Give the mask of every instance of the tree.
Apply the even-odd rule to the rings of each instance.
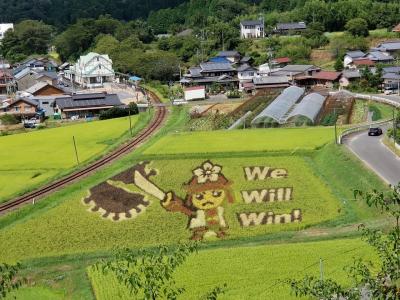
[[[19,279],[17,279],[17,275],[20,268],[20,264],[12,265],[4,264],[0,263],[0,299],[1,299],[5,298],[7,294],[13,290],[18,289],[22,284],[23,280]]]
[[[336,71],[342,71],[344,68],[343,61],[343,57],[339,56],[338,56],[335,62],[335,63],[334,67]]]
[[[350,20],[346,23],[345,28],[350,34],[354,36],[358,36],[365,37],[369,35],[368,26],[368,24],[366,20],[362,18],[355,18]]]
[[[397,186],[393,186],[389,192],[382,192],[375,190],[368,192],[357,190],[354,191],[355,198],[361,198],[370,206],[380,209],[382,213],[390,215],[394,220],[394,225],[387,234],[378,229],[371,229],[367,228],[363,225],[359,226],[363,238],[368,244],[374,248],[380,258],[380,262],[377,267],[371,262],[367,262],[361,259],[355,259],[352,265],[345,268],[349,275],[354,280],[354,284],[351,288],[344,287],[338,283],[330,279],[326,280],[318,279],[312,276],[307,276],[300,280],[289,279],[287,282],[296,296],[311,296],[320,299],[359,299],[368,295],[369,299],[399,299],[400,295],[400,182]]]
[[[109,272],[113,273],[121,284],[125,285],[131,294],[146,300],[155,299],[175,299],[186,290],[182,287],[177,287],[174,277],[174,273],[177,268],[182,265],[191,254],[197,251],[197,244],[180,244],[175,247],[160,246],[153,250],[142,249],[137,251],[129,249],[118,250],[112,260],[105,261],[101,261],[94,265],[97,270],[101,270],[105,275]],[[216,287],[210,292],[206,294],[204,298],[209,300],[216,299],[218,295],[224,292],[224,288]]]
[[[14,31],[7,31],[3,40],[2,39],[1,51],[4,57],[14,62],[25,57],[35,54],[46,54],[50,46],[53,36],[53,30],[52,26],[47,25],[40,21],[30,20],[26,20],[16,24]]]

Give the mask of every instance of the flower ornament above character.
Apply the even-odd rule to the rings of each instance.
[[[173,212],[181,212],[189,217],[189,228],[193,233],[191,239],[196,240],[200,240],[208,236],[215,236],[222,238],[227,235],[226,231],[228,227],[224,217],[224,202],[233,203],[233,194],[230,187],[232,183],[222,173],[222,167],[218,165],[214,164],[210,161],[205,161],[201,166],[193,170],[193,175],[190,181],[184,186],[187,191],[187,195],[185,201],[176,196],[174,192],[167,192],[164,199],[161,201],[161,205],[167,210]]]
[[[210,162],[208,161],[204,163],[203,163],[202,167],[196,168],[193,172],[194,175],[197,176],[197,182],[200,183],[204,183],[208,181],[213,182],[217,181],[219,176],[222,169],[222,167],[218,165],[214,165]]]

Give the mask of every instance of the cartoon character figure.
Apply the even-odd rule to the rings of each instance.
[[[221,173],[222,167],[218,165],[214,165],[209,161],[205,161],[200,168],[193,169],[193,175],[190,181],[184,186],[187,191],[187,195],[185,200],[180,199],[173,191],[165,192],[151,181],[151,177],[157,174],[156,170],[149,168],[150,162],[143,162],[136,165],[132,168],[112,178],[115,182],[121,182],[125,184],[133,184],[147,195],[151,195],[160,200],[162,207],[169,211],[182,213],[189,217],[189,222],[188,226],[193,233],[191,238],[195,240],[200,240],[207,236],[216,236],[222,239],[226,234],[228,226],[224,217],[224,204],[233,202],[233,195],[230,187],[232,183]],[[98,203],[98,198],[104,198],[106,203],[114,203],[116,196],[95,193],[86,199],[86,203],[90,200],[96,200]],[[121,198],[120,195],[116,198],[123,200],[123,204],[132,202],[135,198],[130,193],[126,192],[126,197]],[[142,208],[136,209],[137,213],[141,212]],[[146,198],[145,205],[150,205]],[[144,201],[143,197],[137,200],[143,200],[140,204]],[[126,217],[130,217],[129,213]]]
[[[193,171],[193,176],[189,182],[184,186],[187,191],[187,195],[185,201],[176,196],[174,192],[167,192],[161,204],[167,211],[183,213],[189,217],[189,222],[188,226],[193,233],[191,239],[196,240],[200,240],[207,236],[215,236],[222,238],[227,235],[226,231],[228,226],[224,217],[224,204],[233,202],[232,192],[230,188],[231,182],[221,173],[222,167],[218,165],[214,165],[210,161],[206,161],[201,166]]]

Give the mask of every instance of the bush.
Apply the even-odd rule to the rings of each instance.
[[[338,115],[332,112],[324,116],[324,117],[321,122],[321,125],[326,126],[331,126],[335,124],[337,120],[338,116]]]
[[[13,115],[7,114],[3,114],[5,115],[0,116],[0,120],[1,124],[5,125],[9,125],[18,124],[19,122],[17,118]]]
[[[115,107],[114,107],[108,110],[102,112],[99,117],[100,120],[104,120],[116,118],[123,117],[130,115],[134,115],[138,114],[138,108],[136,104],[137,103],[130,103],[127,108]]]
[[[239,91],[237,90],[232,90],[228,92],[227,95],[228,98],[240,98],[241,95]]]

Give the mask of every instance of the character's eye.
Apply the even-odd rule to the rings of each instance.
[[[213,191],[212,194],[214,197],[218,197],[221,196],[222,192],[220,191]]]
[[[195,198],[198,200],[201,200],[205,197],[201,194],[196,194]]]

